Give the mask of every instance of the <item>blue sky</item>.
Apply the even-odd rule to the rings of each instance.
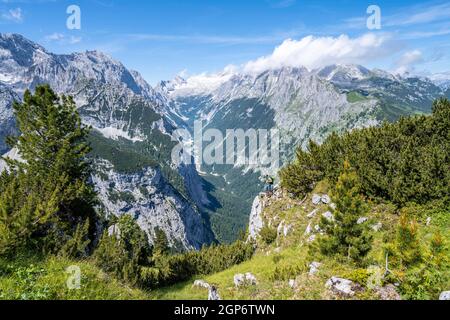
[[[177,73],[192,74],[221,71],[226,65],[244,66],[254,71],[268,66],[304,64],[311,68],[335,62],[352,62],[399,72],[407,71],[421,74],[450,71],[450,1],[378,0],[367,1],[355,0],[314,1],[302,0],[166,0],[162,1],[122,0],[61,1],[55,0],[0,0],[0,32],[12,32],[19,33],[45,46],[50,52],[63,53],[96,49],[106,52],[122,62],[128,67],[139,71],[152,85],[160,80],[173,78]],[[70,30],[66,28],[67,7],[74,4],[81,8],[81,30]],[[381,8],[381,30],[367,30],[367,7],[374,4]]]

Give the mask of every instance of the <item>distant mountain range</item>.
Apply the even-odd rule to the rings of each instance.
[[[260,173],[255,167],[174,165],[171,159],[171,151],[176,142],[171,141],[171,133],[178,128],[185,128],[192,132],[195,120],[203,119],[205,128],[228,129],[279,129],[282,140],[281,154],[283,163],[291,159],[298,145],[305,146],[309,138],[320,142],[332,132],[341,132],[355,128],[376,125],[385,120],[393,121],[404,115],[430,112],[432,101],[441,96],[450,97],[449,78],[444,74],[428,78],[397,76],[381,70],[369,70],[359,65],[332,65],[316,70],[301,68],[284,68],[256,74],[245,74],[228,72],[185,79],[178,77],[170,81],[163,81],[153,88],[136,72],[126,69],[121,63],[97,51],[60,55],[49,53],[41,46],[17,34],[0,34],[0,153],[8,152],[3,138],[16,131],[12,111],[12,100],[19,100],[25,89],[32,89],[38,84],[49,83],[55,91],[74,96],[84,122],[92,126],[91,143],[93,147],[92,157],[97,167],[93,179],[105,209],[110,214],[132,214],[152,239],[155,228],[161,228],[167,235],[174,247],[181,249],[197,248],[216,239],[220,241],[231,241],[246,227],[252,200],[262,187],[258,179]]]

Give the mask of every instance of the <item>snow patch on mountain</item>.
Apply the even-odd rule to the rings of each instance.
[[[130,137],[128,133],[125,131],[112,127],[107,127],[103,128],[96,128],[104,137],[118,141],[119,137],[135,142],[140,141],[144,141],[145,137]]]

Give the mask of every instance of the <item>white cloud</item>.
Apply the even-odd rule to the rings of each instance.
[[[64,39],[64,35],[60,33],[54,33],[52,34],[47,36],[44,38],[48,41],[59,41],[63,39]]]
[[[81,42],[82,40],[82,38],[81,37],[71,36],[69,41],[71,45],[72,44],[76,44]]]
[[[296,5],[296,0],[267,0],[267,1],[272,8],[287,8],[293,6],[295,3]]]
[[[14,8],[16,9],[11,9],[1,15],[2,19],[5,20],[17,23],[23,22],[23,16],[22,9],[20,8]]]
[[[64,44],[68,44],[66,43],[73,44],[81,43],[82,39],[81,37],[73,36],[67,37],[64,34],[55,32],[55,33],[48,35],[45,38],[46,41],[51,42],[58,42]]]
[[[296,67],[303,66],[312,69],[332,64],[341,63],[359,63],[364,64],[383,57],[396,51],[396,47],[390,40],[390,36],[386,34],[379,34],[369,33],[356,38],[351,38],[347,35],[342,35],[338,37],[320,37],[308,36],[298,40],[287,39],[275,49],[272,54],[247,63],[244,67],[244,71],[250,73],[258,73],[270,69],[275,69],[283,67]]]
[[[400,58],[396,63],[397,67],[394,73],[399,74],[412,73],[415,69],[415,65],[416,65],[424,61],[422,52],[419,50],[412,50],[414,51],[409,51],[403,54]]]

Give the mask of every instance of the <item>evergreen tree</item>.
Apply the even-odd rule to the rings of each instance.
[[[103,234],[98,247],[94,253],[94,259],[97,265],[106,271],[114,274],[118,277],[134,284],[140,285],[144,285],[141,275],[143,268],[150,266],[150,259],[152,255],[151,249],[149,245],[147,236],[137,224],[131,216],[127,215],[123,215],[118,219],[117,226],[119,231],[115,234],[109,235],[107,231]]]
[[[73,99],[65,96],[58,97],[47,84],[37,87],[34,94],[29,91],[25,91],[23,103],[14,102],[14,110],[20,136],[8,138],[8,142],[19,151],[22,161],[5,159],[9,166],[9,171],[2,174],[0,180],[0,249],[1,253],[12,249],[31,244],[48,251],[58,251],[78,231],[77,237],[82,229],[77,227],[81,224],[89,223],[91,238],[96,227],[95,196],[93,187],[89,181],[90,167],[86,157],[90,149],[86,141],[89,129],[82,124]]]
[[[400,216],[397,232],[397,251],[400,256],[401,260],[401,264],[405,266],[409,266],[414,264],[420,262],[422,258],[421,249],[418,236],[419,228],[418,224],[415,220],[411,220],[405,212]]]
[[[320,239],[319,244],[322,253],[329,255],[338,254],[354,261],[359,262],[367,255],[371,248],[372,238],[368,231],[367,224],[358,224],[358,219],[362,217],[367,211],[363,200],[360,194],[360,183],[355,172],[351,170],[348,162],[345,162],[343,172],[340,176],[333,195],[333,199],[336,205],[333,222],[323,217],[319,226],[325,231],[326,235]]]
[[[154,252],[159,254],[163,254],[163,255],[168,253],[170,248],[169,243],[167,237],[165,233],[162,229],[157,227],[155,230],[154,248]]]

